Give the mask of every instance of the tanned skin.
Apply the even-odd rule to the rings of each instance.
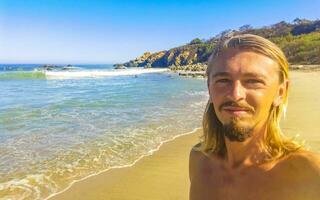
[[[272,162],[266,161],[267,153],[261,144],[266,132],[267,119],[271,105],[276,106],[280,104],[290,81],[279,82],[278,64],[266,56],[247,50],[227,49],[214,61],[210,74],[208,86],[210,100],[214,107],[217,117],[222,124],[228,124],[233,120],[238,127],[252,127],[252,135],[244,141],[231,141],[225,136],[227,154],[224,159],[212,154],[207,156],[199,151],[191,150],[189,162],[190,194],[190,200],[315,200],[320,199],[320,155],[304,150],[299,150]],[[224,103],[229,101],[234,102],[238,105],[246,105],[250,110],[235,106],[219,107]]]

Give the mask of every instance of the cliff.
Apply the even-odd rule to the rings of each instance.
[[[182,66],[206,62],[209,56],[214,44],[200,43],[202,44],[194,44],[190,45],[190,44],[175,48],[171,49],[167,51],[162,51],[154,53],[146,52],[142,56],[130,61],[123,64],[124,66],[129,67],[161,67],[178,66]]]
[[[117,64],[118,67],[120,65],[128,67],[163,67],[188,66],[198,64],[203,64],[205,65],[211,52],[219,38],[223,35],[232,32],[250,33],[262,36],[269,39],[278,45],[285,53],[290,63],[297,64],[320,64],[320,20],[310,21],[312,20],[301,19],[297,18],[291,24],[283,21],[273,25],[260,28],[253,28],[249,25],[242,26],[237,30],[226,30],[215,36],[207,40],[201,40],[197,38],[185,45],[178,47],[153,53],[147,52],[135,59],[122,64]]]

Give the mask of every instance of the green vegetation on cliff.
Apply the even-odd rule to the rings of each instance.
[[[239,30],[226,30],[208,40],[202,40],[198,38],[193,39],[190,43],[182,46],[154,53],[146,52],[142,56],[123,64],[125,67],[161,67],[193,65],[199,63],[206,63],[215,45],[220,37],[231,32],[249,33],[259,35],[269,39],[281,47],[291,64],[320,64],[320,20],[310,21],[312,20],[301,19],[297,18],[291,24],[283,21],[273,25],[260,28],[253,28],[249,25],[244,25],[239,28]]]

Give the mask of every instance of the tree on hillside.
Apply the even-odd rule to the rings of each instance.
[[[193,39],[189,44],[191,45],[195,44],[199,44],[203,43],[201,39],[197,38]]]
[[[251,25],[247,24],[245,25],[244,25],[240,27],[239,26],[239,31],[242,32],[247,31],[253,29],[253,27]]]
[[[238,31],[231,29],[227,29],[221,32],[214,37],[219,38],[226,36],[228,36],[228,35]]]
[[[305,19],[295,18],[293,21],[294,24],[298,25],[305,24],[309,24],[313,22],[310,20]]]

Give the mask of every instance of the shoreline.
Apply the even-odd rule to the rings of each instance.
[[[58,192],[52,194],[45,198],[45,200],[60,199],[69,199],[64,197],[66,195],[71,194],[73,193],[72,189],[77,185],[82,184],[86,184],[86,182],[90,181],[90,179],[101,176],[108,176],[108,174],[113,172],[115,171],[121,174],[121,170],[130,169],[134,167],[138,164],[142,162],[147,158],[151,158],[160,151],[162,151],[163,146],[169,145],[169,146],[177,140],[188,136],[192,137],[194,139],[199,137],[202,131],[202,127],[198,127],[193,130],[188,132],[177,135],[169,139],[162,141],[157,147],[157,148],[151,150],[146,154],[142,155],[132,163],[127,165],[117,166],[106,169],[94,174],[92,174],[78,180],[75,180],[70,183],[69,186],[62,190]],[[193,145],[199,142],[199,140],[194,140]],[[190,146],[189,149],[190,150],[192,146]],[[189,150],[187,153],[188,153],[189,156]]]
[[[196,78],[200,77],[202,78],[206,78],[206,71],[202,69],[203,70],[198,70],[199,68],[198,64],[197,66],[196,64],[194,68],[193,65],[188,65],[186,66],[179,66],[171,68],[169,66],[170,71],[178,74],[179,76]],[[320,71],[320,64],[318,65],[289,65],[289,69],[290,71],[309,72],[313,72]],[[200,67],[202,68],[206,68],[208,66],[204,65]]]

